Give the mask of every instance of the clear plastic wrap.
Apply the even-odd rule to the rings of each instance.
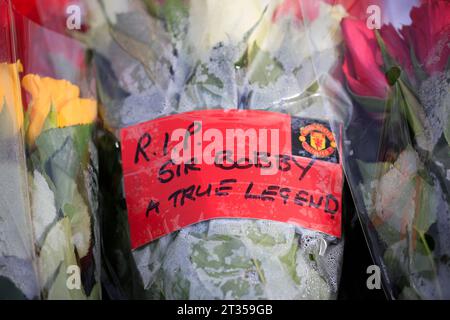
[[[97,174],[98,170],[96,149],[92,139],[97,115],[97,106],[94,84],[85,64],[85,48],[77,41],[68,36],[65,21],[65,4],[61,3],[58,11],[54,1],[8,1],[10,26],[14,26],[12,39],[8,39],[16,48],[22,75],[16,75],[17,87],[15,91],[19,103],[22,92],[24,113],[20,104],[18,118],[22,125],[22,134],[17,141],[25,154],[21,168],[25,178],[16,182],[24,181],[23,190],[16,192],[17,196],[24,193],[24,198],[11,201],[13,205],[28,209],[23,214],[31,224],[27,226],[19,226],[17,235],[26,234],[22,239],[12,239],[7,243],[16,245],[27,242],[30,246],[37,275],[29,275],[23,282],[30,283],[37,279],[38,294],[34,296],[27,294],[27,298],[58,299],[101,299],[100,272],[100,241],[97,216]],[[48,15],[51,10],[47,10],[46,6],[63,18],[64,24],[46,25]],[[11,263],[8,267],[20,272],[26,272],[26,267],[18,267]],[[2,174],[9,174],[13,171],[2,170]],[[6,225],[10,233],[14,229]],[[15,216],[21,216],[17,210]],[[2,148],[1,157],[5,155]]]
[[[340,137],[338,120],[328,110],[329,101],[322,93],[318,79],[328,73],[339,60],[341,39],[337,31],[341,19],[346,13],[343,7],[333,7],[326,2],[318,1],[311,12],[290,10],[290,1],[169,1],[101,1],[89,3],[93,26],[85,40],[94,50],[93,58],[101,107],[100,112],[103,128],[98,134],[97,143],[99,147],[102,229],[105,272],[105,287],[112,298],[183,299],[333,299],[337,295],[343,251],[343,239],[287,223],[250,219],[215,219],[187,226],[133,250],[130,243],[129,218],[123,181],[120,133],[122,129],[152,120],[199,110],[262,110],[330,123],[335,130],[332,143]],[[271,203],[267,203],[267,211],[273,210]],[[342,193],[342,182],[337,188]]]
[[[23,142],[23,117],[19,75],[22,67],[15,54],[11,7],[7,1],[0,1],[0,299],[34,299],[39,297],[39,287],[35,263],[28,189],[25,153]]]
[[[449,131],[450,89],[449,71],[450,43],[450,2],[438,0],[404,1],[397,6],[393,1],[380,1],[377,5],[382,18],[380,28],[370,28],[367,16],[355,14],[344,19],[341,28],[345,44],[345,56],[341,64],[332,75],[323,79],[322,87],[340,108],[340,115],[345,121],[343,150],[344,168],[374,261],[381,268],[383,285],[388,297],[392,299],[450,299],[449,229],[450,225],[449,171],[450,165]]]

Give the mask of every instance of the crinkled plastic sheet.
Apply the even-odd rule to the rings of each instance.
[[[332,122],[335,128],[339,127],[328,107],[330,101],[323,95],[318,79],[328,73],[339,60],[341,39],[338,29],[340,20],[345,13],[344,9],[320,2],[318,19],[310,22],[298,20],[290,13],[275,18],[275,11],[281,1],[165,1],[100,1],[90,3],[94,27],[87,41],[94,50],[93,61],[97,77],[104,129],[98,136],[100,167],[101,208],[106,287],[112,298],[187,299],[331,299],[337,296],[344,240],[279,222],[238,219],[214,220],[184,228],[133,251],[130,247],[127,216],[121,172],[119,130],[124,127],[173,114],[202,109],[261,109]]]
[[[37,273],[34,262],[34,255],[27,181],[26,164],[22,135],[22,129],[18,120],[17,111],[21,112],[20,87],[18,80],[19,67],[16,63],[17,59],[14,48],[12,28],[10,22],[12,10],[6,1],[0,1],[0,119],[0,251],[0,299],[33,299],[39,297],[39,288],[37,278]]]
[[[450,215],[449,180],[450,158],[449,138],[450,82],[449,60],[450,36],[450,5],[448,1],[425,1],[404,1],[401,7],[387,1],[378,2],[383,16],[381,29],[374,31],[366,27],[366,18],[356,15],[350,16],[341,25],[344,36],[345,58],[331,76],[323,79],[322,86],[330,99],[342,106],[340,114],[345,121],[343,150],[344,168],[374,261],[381,269],[383,286],[390,299],[450,299],[450,275],[449,253]]]
[[[100,276],[100,242],[97,215],[97,152],[92,138],[97,114],[96,98],[84,60],[85,51],[79,42],[67,36],[65,26],[51,30],[46,27],[43,19],[31,22],[23,9],[31,5],[35,7],[33,13],[39,18],[47,2],[43,1],[24,4],[24,1],[2,1],[9,4],[9,23],[13,36],[7,40],[17,53],[17,76],[15,95],[19,102],[21,130],[8,139],[2,134],[1,167],[0,171],[2,187],[1,209],[2,219],[0,237],[2,245],[0,273],[12,279],[26,298],[58,299],[101,299]],[[23,112],[20,97],[23,92]],[[64,16],[65,9],[57,13]]]

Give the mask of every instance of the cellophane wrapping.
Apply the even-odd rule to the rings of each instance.
[[[333,299],[337,296],[343,252],[343,239],[294,225],[266,220],[234,219],[216,219],[191,225],[135,249],[131,249],[125,190],[123,184],[120,131],[124,128],[162,117],[197,110],[213,109],[274,111],[298,117],[316,119],[329,122],[339,136],[340,120],[329,109],[330,100],[322,92],[319,79],[338,63],[342,38],[338,32],[340,20],[346,13],[345,8],[318,1],[316,20],[286,9],[285,1],[170,1],[101,1],[91,4],[93,28],[85,40],[94,50],[93,62],[97,79],[102,127],[97,138],[99,148],[102,228],[106,291],[114,298],[177,299]]]

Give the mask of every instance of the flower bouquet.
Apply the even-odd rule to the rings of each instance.
[[[341,231],[343,177],[339,157],[339,131],[334,135],[331,130],[339,127],[327,110],[327,102],[321,91],[318,79],[329,72],[339,60],[341,38],[337,32],[341,18],[346,15],[345,8],[318,1],[307,12],[298,8],[298,1],[146,1],[101,1],[89,3],[93,28],[82,38],[94,50],[93,59],[101,107],[102,129],[96,138],[99,148],[102,230],[106,289],[112,298],[180,299],[331,299],[336,297],[340,274],[343,246]],[[169,155],[176,147],[169,134],[178,127],[188,128],[185,142],[188,146],[202,131],[218,135],[233,125],[243,130],[276,128],[282,137],[280,148],[292,154],[263,152],[272,162],[259,158],[253,163],[246,157],[225,166],[216,151],[213,164],[198,163],[196,156],[177,163]],[[273,162],[280,171],[273,176],[263,174],[260,170],[272,166]],[[304,191],[305,179],[311,184]],[[150,149],[159,144],[162,149]],[[257,189],[267,184],[267,190]]]
[[[0,0],[0,191],[0,299],[33,299],[39,296],[37,273],[34,262],[34,255],[28,191],[26,164],[22,135],[23,125],[23,115],[20,88],[19,72],[22,71],[22,65],[13,54],[11,42],[12,33],[9,27],[10,9],[6,2]]]
[[[385,291],[390,298],[409,299],[448,299],[450,295],[450,266],[449,262],[450,206],[449,180],[450,158],[449,88],[450,78],[449,67],[450,45],[450,4],[446,1],[423,1],[410,11],[410,21],[404,21],[400,24],[385,23],[378,31],[367,28],[366,22],[353,18],[343,19],[342,27],[346,50],[342,69],[344,77],[343,86],[352,99],[354,108],[348,119],[344,136],[344,164],[355,201],[375,262],[381,267]]]
[[[15,16],[9,22],[16,27],[12,43],[17,46],[19,57],[23,64],[10,65],[12,85],[21,86],[24,94],[25,113],[22,111],[20,86],[10,91],[15,95],[16,102],[6,97],[8,105],[16,106],[16,115],[22,131],[17,131],[18,138],[17,142],[25,151],[26,161],[22,166],[25,177],[14,183],[23,182],[23,190],[15,191],[25,197],[11,203],[29,210],[23,214],[30,223],[30,229],[18,224],[19,234],[25,231],[27,238],[7,240],[10,245],[27,244],[32,249],[30,256],[36,271],[34,275],[24,267],[19,267],[10,261],[6,261],[6,273],[11,268],[18,274],[29,272],[22,280],[28,287],[37,278],[37,285],[33,295],[19,287],[27,298],[58,299],[100,299],[100,249],[97,216],[97,168],[96,149],[92,140],[94,125],[97,115],[97,103],[90,90],[86,68],[83,64],[84,50],[78,42],[30,20],[22,15],[23,1],[10,3],[9,10]],[[3,168],[1,174],[13,174]],[[24,74],[19,82],[19,68]],[[1,252],[7,257],[16,255]],[[10,230],[14,230],[11,226],[2,224]],[[33,3],[38,7],[44,3]],[[1,211],[9,215],[11,211]],[[40,51],[47,54],[39,56]],[[81,98],[88,95],[92,98]]]

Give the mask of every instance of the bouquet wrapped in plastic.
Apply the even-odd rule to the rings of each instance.
[[[14,36],[10,28],[11,11],[9,5],[4,1],[0,1],[0,8],[0,191],[0,299],[33,299],[39,297],[39,288],[36,267],[35,265],[30,211],[27,180],[26,162],[23,141],[23,116],[20,86],[19,73],[22,69],[22,65],[15,55],[11,40]]]
[[[28,212],[23,213],[30,223],[32,232],[19,224],[17,236],[25,232],[26,237],[7,241],[11,245],[26,244],[35,251],[30,257],[37,273],[23,278],[24,283],[32,283],[37,279],[39,292],[37,296],[43,299],[100,299],[100,248],[97,217],[97,166],[96,149],[92,140],[94,125],[97,115],[97,103],[90,87],[89,78],[84,62],[84,50],[78,42],[64,35],[65,29],[51,30],[23,15],[31,3],[15,0],[9,6],[9,12],[14,14],[9,25],[16,32],[10,42],[16,47],[22,64],[17,63],[22,73],[20,82],[16,72],[14,85],[21,85],[24,95],[25,112],[22,112],[21,93],[19,86],[11,92],[16,94],[17,118],[21,125],[17,142],[25,151],[26,161],[21,164],[25,179],[17,179],[17,183],[23,182],[22,191],[17,193],[27,195],[22,199],[15,199],[10,202],[16,206],[27,208]],[[7,261],[6,269],[11,268],[19,274],[28,270]],[[22,216],[21,211],[1,210],[7,215]],[[33,2],[35,14],[44,2]],[[1,169],[2,174],[12,174],[13,171]],[[26,298],[37,298],[25,291]],[[10,231],[15,230],[7,224],[3,224]]]
[[[96,139],[99,149],[102,231],[106,290],[114,298],[185,299],[332,299],[337,295],[343,248],[341,231],[343,175],[339,157],[340,126],[328,110],[329,101],[321,94],[319,78],[329,72],[339,61],[341,38],[338,31],[340,19],[347,14],[343,6],[332,6],[326,1],[317,1],[309,10],[302,10],[296,1],[148,1],[97,1],[89,4],[92,15],[91,30],[83,39],[94,49],[93,59],[101,107],[100,112],[103,128]],[[177,163],[170,155],[177,147],[170,135],[179,127],[187,134],[182,151],[188,145],[199,144],[200,131],[217,136],[234,127],[243,130],[280,130],[280,153],[261,151],[254,163],[248,158],[234,159],[233,152],[213,153],[211,164],[198,163],[195,156]],[[275,175],[264,175],[260,170],[274,165],[278,171]],[[242,149],[253,144],[243,141]],[[250,140],[260,148],[261,141]]]
[[[342,27],[345,43],[345,58],[342,65],[342,78],[336,77],[338,82],[327,79],[329,95],[343,101],[349,96],[353,102],[347,104],[347,121],[344,132],[344,165],[353,195],[374,260],[381,267],[384,285],[388,297],[403,299],[449,299],[450,292],[449,236],[450,232],[449,185],[450,152],[449,143],[450,80],[449,76],[450,38],[450,2],[437,0],[433,1],[421,1],[418,5],[409,1],[407,7],[396,8],[386,1],[380,3],[382,12],[391,17],[381,25],[379,29],[370,28],[365,20],[349,17],[343,20]],[[399,15],[403,12],[410,10],[409,15]]]

